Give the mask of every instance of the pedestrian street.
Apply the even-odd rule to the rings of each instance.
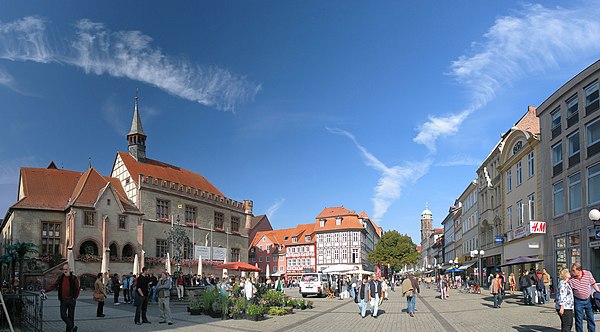
[[[246,320],[222,320],[212,318],[206,315],[192,316],[187,312],[185,302],[172,301],[172,306],[174,325],[158,324],[158,306],[154,303],[149,305],[148,317],[152,324],[134,325],[135,306],[128,304],[114,306],[109,298],[105,306],[105,318],[96,318],[96,304],[91,298],[91,292],[83,292],[77,304],[75,317],[79,332],[96,331],[182,331],[369,331],[524,331],[560,331],[560,321],[553,307],[553,302],[544,305],[526,306],[521,304],[520,293],[506,297],[500,309],[492,309],[492,299],[486,289],[482,294],[460,293],[456,290],[451,290],[448,300],[440,300],[440,294],[432,288],[427,290],[423,285],[416,304],[416,317],[410,317],[406,312],[406,299],[401,296],[398,287],[380,307],[378,318],[360,316],[358,306],[350,299],[343,300],[319,298],[307,298],[314,301],[315,309],[295,310],[294,314],[276,317],[267,316],[265,320],[257,322]],[[44,331],[64,331],[64,324],[60,319],[57,297],[52,296],[44,304]],[[297,296],[297,288],[286,289],[286,293],[292,296]]]

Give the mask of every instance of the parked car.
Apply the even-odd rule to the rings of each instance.
[[[303,297],[307,297],[309,295],[316,295],[321,297],[326,295],[326,291],[330,286],[329,278],[327,274],[321,273],[304,273],[301,277],[299,284],[299,292]]]

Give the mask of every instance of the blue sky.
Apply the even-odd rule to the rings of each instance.
[[[19,166],[45,167],[52,161],[66,169],[84,171],[90,157],[95,168],[108,175],[117,151],[126,151],[126,137],[131,121],[135,92],[139,88],[141,116],[147,136],[147,156],[201,173],[231,199],[253,199],[256,215],[267,213],[274,227],[281,228],[311,222],[324,207],[343,205],[358,212],[364,210],[386,229],[396,229],[419,242],[420,215],[427,201],[438,226],[452,204],[476,175],[475,171],[503,133],[526,112],[528,105],[538,106],[561,85],[600,57],[600,1],[582,1],[530,3],[510,1],[422,1],[417,3],[334,1],[171,1],[57,2],[42,1],[20,2],[0,1],[0,213],[16,201]]]

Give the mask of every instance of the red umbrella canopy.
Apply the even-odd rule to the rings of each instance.
[[[224,269],[241,271],[256,272],[260,272],[261,270],[260,268],[244,262],[229,262],[219,265],[218,265],[213,268],[220,269]]]

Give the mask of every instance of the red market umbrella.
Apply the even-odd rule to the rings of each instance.
[[[213,267],[219,269],[224,269],[240,271],[255,272],[259,272],[262,270],[261,269],[250,264],[243,262],[230,262],[219,265]]]

